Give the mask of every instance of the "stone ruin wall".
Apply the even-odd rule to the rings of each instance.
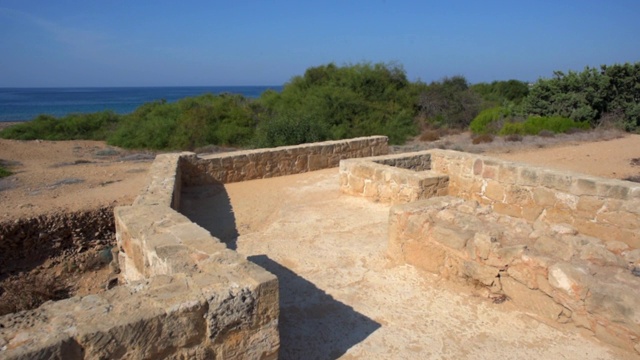
[[[564,223],[570,225],[583,234],[599,238],[605,242],[620,241],[634,248],[640,248],[640,184],[619,180],[609,179],[566,171],[555,170],[506,161],[479,155],[442,150],[431,150],[432,171],[449,175],[450,179],[449,194],[463,198],[476,200],[482,204],[491,205],[496,212],[533,221],[538,220],[553,223]]]
[[[363,159],[346,160],[341,163],[341,190],[346,193],[397,204],[390,211],[388,256],[398,264],[409,263],[423,270],[471,285],[495,302],[510,300],[521,308],[553,323],[569,323],[588,330],[605,342],[640,353],[640,275],[640,184],[514,163],[479,155],[442,150],[429,151]],[[416,191],[411,182],[417,177],[430,181],[431,191]],[[443,182],[447,185],[444,195],[440,187]]]
[[[158,155],[149,172],[147,185],[132,206],[116,207],[114,213],[122,280],[128,283],[101,294],[46,303],[36,310],[0,316],[0,357],[8,359],[49,358],[79,359],[86,358],[170,358],[174,359],[245,358],[276,359],[279,346],[278,323],[279,310],[278,281],[276,277],[245,259],[178,212],[181,187],[288,175],[338,166],[340,160],[352,157],[382,155],[388,152],[386,137],[368,137],[348,140],[202,156],[191,153]]]

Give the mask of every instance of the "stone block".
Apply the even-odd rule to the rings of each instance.
[[[480,264],[474,261],[462,261],[462,267],[461,272],[464,276],[475,280],[481,283],[486,286],[492,286],[498,280],[499,269],[493,267]]]
[[[502,289],[505,295],[518,306],[550,320],[557,321],[565,309],[562,305],[558,304],[553,298],[539,291],[531,289],[510,277],[506,276],[501,278]]]
[[[566,262],[561,262],[550,266],[548,276],[549,282],[552,287],[561,291],[568,295],[575,300],[584,300],[589,290],[590,280],[589,281],[590,275],[586,269]]]
[[[574,253],[572,246],[560,240],[556,237],[544,236],[539,237],[534,244],[533,249],[539,252],[544,255],[557,257],[566,261],[568,261],[573,257]]]
[[[461,250],[465,248],[467,241],[473,237],[474,233],[470,231],[453,228],[444,227],[439,225],[435,225],[432,229],[430,235],[432,240],[456,250]]]
[[[447,257],[447,253],[443,247],[437,244],[426,242],[422,242],[417,240],[409,239],[404,244],[402,248],[402,256],[407,263],[425,271],[437,274],[441,273],[441,269],[444,265]]]

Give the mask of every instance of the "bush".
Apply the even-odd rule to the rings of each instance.
[[[12,172],[2,166],[0,166],[0,178],[8,177],[8,176],[12,175]]]
[[[506,109],[502,107],[495,107],[483,110],[472,120],[469,127],[471,131],[476,134],[494,134],[498,132],[501,128],[506,117],[510,116],[510,112]]]
[[[0,131],[0,137],[21,140],[77,140],[81,139],[94,140],[105,140],[117,127],[121,118],[120,116],[111,111],[105,111],[96,113],[82,114],[72,114],[59,119],[48,115],[39,115],[36,119],[9,127]]]
[[[289,145],[295,145],[305,143],[323,141],[327,139],[328,135],[328,131],[322,122],[317,121],[310,116],[297,117],[289,115],[282,115],[261,123],[256,130],[256,135],[253,145],[258,148],[273,147]]]
[[[590,125],[586,122],[576,122],[570,119],[558,116],[548,117],[531,116],[525,122],[512,122],[504,124],[502,128],[499,132],[500,135],[508,135],[512,134],[525,135],[536,135],[545,130],[555,133],[564,133],[574,128],[579,129],[588,129]]]

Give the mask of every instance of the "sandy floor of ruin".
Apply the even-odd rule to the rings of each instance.
[[[389,205],[340,194],[337,168],[286,177],[229,184],[218,194],[200,190],[183,196],[185,213],[239,252],[277,276],[280,280],[281,312],[281,359],[292,359],[615,359],[634,358],[631,354],[623,353],[572,327],[555,328],[537,321],[508,302],[496,304],[475,294],[469,288],[460,288],[429,274],[421,273],[409,266],[391,267],[385,256]]]

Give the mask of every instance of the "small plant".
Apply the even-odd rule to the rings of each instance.
[[[426,130],[420,135],[419,140],[425,142],[431,142],[436,141],[440,139],[440,135],[438,131],[434,130]]]
[[[472,143],[475,145],[483,143],[490,143],[494,141],[494,136],[490,134],[482,134],[474,137],[473,136]]]
[[[5,168],[1,166],[0,167],[0,178],[8,177],[8,176],[12,175],[12,172]]]

